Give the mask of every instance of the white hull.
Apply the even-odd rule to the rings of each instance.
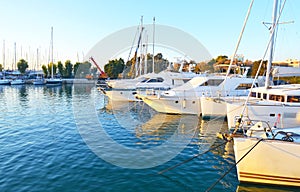
[[[33,81],[33,85],[44,85],[45,83],[46,82],[42,79],[36,79]]]
[[[105,90],[101,89],[102,93],[106,95],[111,101],[137,101],[139,100],[135,98],[136,91],[128,90]]]
[[[240,182],[247,182],[267,184],[281,185],[296,186],[300,186],[300,153],[299,155],[300,147],[300,143],[291,142],[276,140],[261,140],[237,165],[237,170],[238,178]],[[254,138],[234,138],[234,147],[235,159],[237,163],[260,139]]]
[[[188,114],[201,116],[201,111],[200,100],[196,98],[190,99],[184,99],[176,97],[172,98],[172,100],[169,96],[167,99],[161,98],[160,99],[159,95],[156,96],[148,96],[142,97],[142,99],[145,103],[158,112],[162,113],[173,114]]]
[[[21,85],[25,84],[25,81],[20,79],[18,79],[11,81],[10,84],[13,85]]]
[[[6,79],[1,79],[0,81],[0,85],[10,85],[10,80]]]
[[[53,86],[57,85],[61,85],[62,84],[62,80],[60,79],[47,79],[46,82],[46,84],[50,86],[53,85]]]
[[[208,117],[222,117],[227,115],[227,111],[226,102],[221,98],[216,98],[206,97],[204,96],[200,98],[201,104],[201,108],[202,116],[203,118]]]
[[[227,117],[227,102],[231,102],[240,101],[245,99],[245,96],[241,96],[223,97],[210,97],[202,96],[200,100],[201,100],[201,107],[202,117],[217,117],[215,118]]]
[[[297,127],[300,126],[300,106],[295,105],[293,106],[289,105],[285,105],[281,103],[277,103],[264,101],[259,101],[253,102],[248,104],[244,112],[244,116],[246,116],[252,120],[263,120],[267,122],[270,126],[274,126],[275,124],[277,128]],[[227,114],[228,128],[232,128],[235,127],[235,119],[240,116],[244,107],[244,102],[228,102],[227,105]]]

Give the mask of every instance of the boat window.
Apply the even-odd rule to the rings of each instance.
[[[298,102],[299,104],[300,100],[300,96],[288,96],[287,98],[287,102]]]
[[[147,83],[151,83],[156,82],[158,81],[155,79],[149,79],[151,80],[147,81]]]
[[[145,79],[140,82],[144,83],[150,79],[148,78]]]
[[[251,97],[256,97],[256,92],[251,92],[251,96],[250,94]]]
[[[223,79],[210,79],[208,80],[199,86],[218,86],[225,80]]]
[[[243,83],[242,84],[238,84],[240,85],[235,89],[237,90],[241,90],[250,89],[252,85],[253,84]]]
[[[163,82],[165,80],[163,78],[159,77],[158,79],[157,77],[157,82]]]
[[[261,93],[259,91],[257,94],[258,99],[259,98],[261,98]]]
[[[280,102],[284,102],[284,96],[280,95],[269,95],[269,100],[279,101]]]
[[[186,83],[190,80],[188,79],[183,79],[183,82]]]
[[[265,93],[263,93],[263,99],[267,99],[267,94]]]

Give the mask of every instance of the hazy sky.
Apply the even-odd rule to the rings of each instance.
[[[74,64],[79,58],[80,62],[84,55],[100,40],[117,31],[125,28],[139,25],[141,16],[143,16],[145,24],[151,24],[154,16],[157,24],[175,27],[191,35],[204,45],[214,58],[220,55],[232,55],[251,0],[186,0],[182,1],[166,0],[45,0],[0,0],[0,19],[1,23],[0,40],[5,40],[6,55],[6,65],[9,66],[13,59],[15,41],[17,46],[17,61],[21,56],[31,61],[35,60],[37,49],[39,49],[41,60],[45,62],[48,60],[50,41],[51,27],[54,27],[54,59],[64,61],[70,59]],[[270,22],[272,12],[273,0],[255,0],[253,7],[238,53],[244,55],[246,59],[256,60],[261,59],[267,43],[269,34],[267,28],[262,23],[263,21]],[[287,0],[281,21],[294,21],[294,23],[280,26],[276,45],[275,60],[291,58],[300,60],[300,37],[299,33],[300,27],[300,13],[298,9],[300,5],[300,0]],[[0,63],[4,62],[0,54]],[[3,46],[0,47],[2,53]]]

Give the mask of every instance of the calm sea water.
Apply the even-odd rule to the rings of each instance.
[[[234,165],[234,157],[232,149],[232,142],[222,145],[224,141],[216,138],[215,132],[226,129],[226,123],[220,120],[203,121],[193,116],[184,116],[157,114],[142,103],[112,104],[91,85],[52,87],[41,86],[41,87],[27,85],[25,86],[0,86],[0,191],[174,191],[205,191],[209,188]],[[239,185],[236,174],[236,169],[234,168],[213,187],[211,191],[293,191],[293,189],[255,185]],[[159,174],[157,173],[191,158],[197,154],[203,154],[171,170]],[[98,122],[101,126],[101,136],[94,128]],[[105,139],[106,137],[112,139],[115,143]],[[161,146],[168,146],[168,148],[158,148]],[[173,154],[177,149],[178,153]],[[168,160],[168,156],[173,157]]]

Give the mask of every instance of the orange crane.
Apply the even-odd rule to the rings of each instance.
[[[90,57],[90,59],[97,68],[99,71],[100,72],[99,79],[104,79],[108,78],[107,74],[103,71],[102,70],[98,64],[96,62],[93,57]]]

